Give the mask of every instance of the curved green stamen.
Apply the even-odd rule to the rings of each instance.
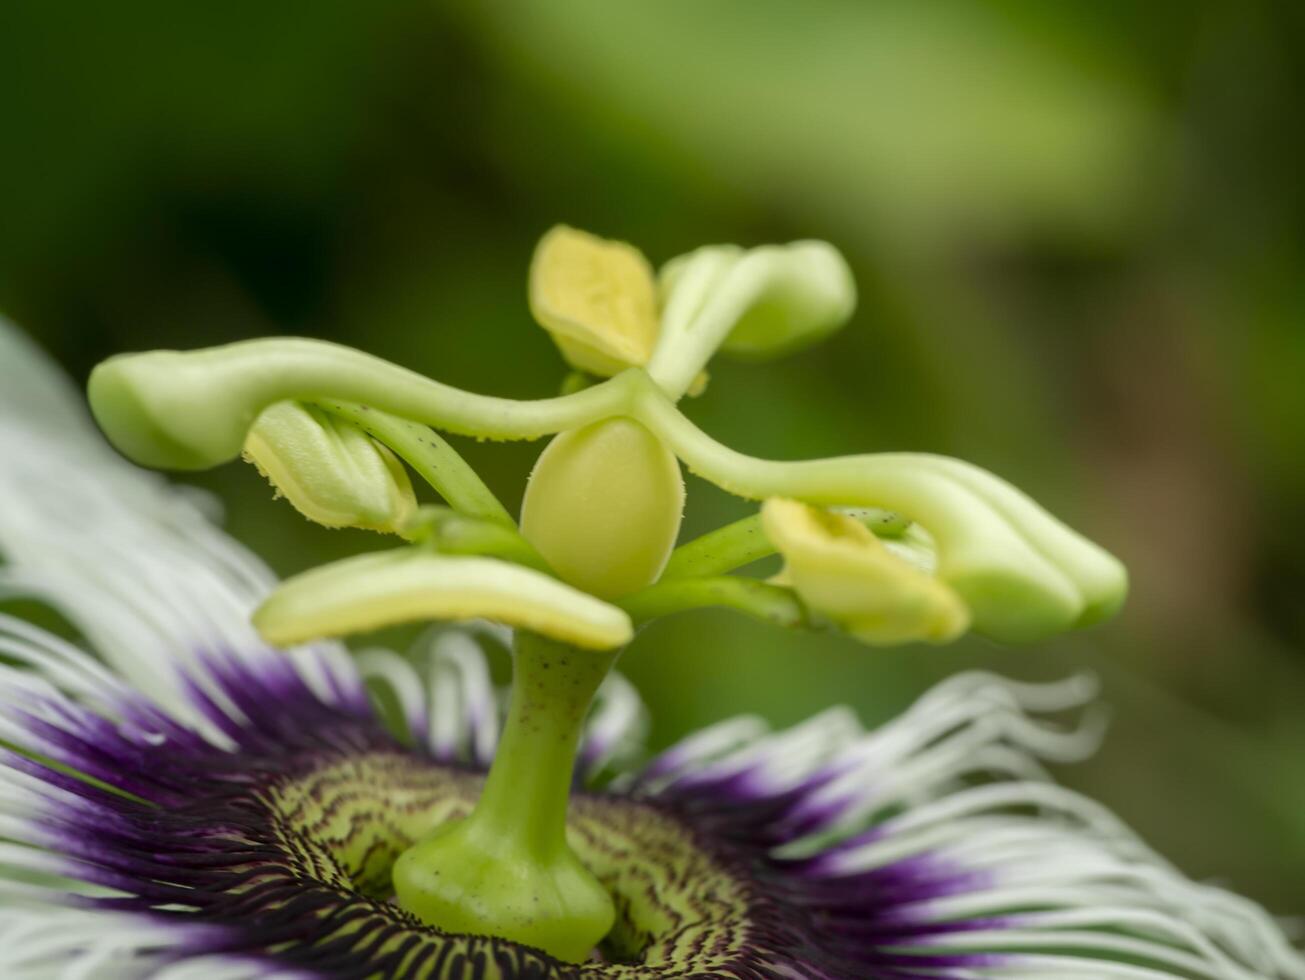
[[[344,402],[320,403],[332,413],[352,422],[387,446],[417,472],[455,510],[470,517],[481,518],[509,527],[516,527],[510,514],[484,482],[444,438],[430,428],[367,406]]]
[[[802,603],[790,589],[755,579],[723,575],[719,576],[663,579],[657,583],[619,600],[616,604],[627,612],[636,625],[679,612],[710,607],[728,608],[784,628],[794,628],[811,624]]]
[[[673,401],[682,397],[719,348],[754,357],[775,356],[817,340],[845,324],[857,300],[850,268],[839,252],[825,242],[804,241],[742,250],[736,246],[707,246],[668,262],[660,274],[663,308],[657,346],[647,368],[651,377]]]
[[[414,518],[403,532],[403,536],[411,542],[428,545],[441,554],[492,557],[552,575],[553,571],[535,549],[517,530],[515,525],[508,527],[496,521],[469,516],[446,507],[425,506],[419,508]]]
[[[938,554],[938,574],[963,596],[972,609],[976,627],[1000,640],[1025,641],[1106,617],[1118,607],[1126,589],[1126,573],[1117,559],[1043,511],[1035,502],[996,477],[966,463],[926,454],[889,453],[793,462],[768,461],[734,451],[697,428],[650,385],[639,392],[633,415],[658,434],[695,474],[734,494],[755,499],[784,496],[823,506],[884,507],[924,526],[934,538]]]

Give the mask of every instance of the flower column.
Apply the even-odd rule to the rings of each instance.
[[[510,713],[491,770],[474,811],[467,819],[443,828],[399,856],[392,876],[400,904],[423,921],[450,932],[494,935],[541,948],[558,958],[574,962],[582,960],[614,924],[614,908],[610,896],[570,849],[565,837],[565,822],[576,748],[590,701],[615,659],[615,653],[580,650],[524,631],[516,636]]]
[[[395,864],[394,885],[401,904],[426,922],[448,931],[494,935],[533,945],[569,962],[582,961],[612,926],[615,914],[611,897],[573,853],[566,839],[566,813],[581,728],[594,695],[618,652],[587,650],[518,630],[514,646],[514,677],[508,720],[483,792],[471,816],[410,848]],[[644,426],[626,419],[612,419],[558,436],[542,454],[531,477],[523,508],[523,532],[561,577],[593,594],[613,599],[651,584],[661,573],[678,534],[685,490],[676,459]]]

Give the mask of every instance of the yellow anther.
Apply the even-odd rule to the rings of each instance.
[[[529,280],[529,302],[534,317],[547,330],[567,361],[575,368],[601,376],[611,376],[629,367],[646,365],[655,344],[658,327],[655,281],[650,264],[640,251],[627,243],[611,241],[559,224],[543,236],[534,253]]]
[[[393,453],[356,426],[318,408],[294,402],[280,402],[263,411],[247,435],[243,454],[297,510],[312,521],[328,527],[357,527],[391,534],[402,530],[415,514],[417,503],[407,472]]]
[[[793,588],[813,612],[823,616],[863,642],[874,645],[888,645],[914,641],[941,643],[953,640],[969,627],[969,610],[951,587],[894,554],[862,523],[849,515],[830,512],[793,500],[772,497],[763,504],[762,515],[765,533],[786,561],[782,580]]]

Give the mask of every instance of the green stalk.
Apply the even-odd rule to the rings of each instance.
[[[616,912],[610,895],[572,851],[566,839],[566,819],[576,753],[591,699],[616,658],[616,652],[583,650],[520,631],[515,642],[514,682],[507,722],[480,799],[467,819],[439,830],[401,855],[394,868],[394,884],[400,904],[426,923],[450,932],[497,936],[537,947],[569,963],[583,961],[613,926]]]
[[[552,851],[566,848],[565,820],[576,755],[584,722],[594,695],[616,659],[616,652],[594,652],[551,641],[535,634],[520,633],[515,644],[513,685],[507,721],[477,809],[491,833],[518,840],[533,850]]]
[[[515,529],[515,521],[490,489],[449,443],[431,428],[364,405],[334,401],[324,401],[317,403],[327,410],[358,425],[404,460],[455,510],[468,516],[480,518]]]

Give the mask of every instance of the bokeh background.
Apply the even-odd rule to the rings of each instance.
[[[9,0],[0,5],[0,304],[81,380],[97,360],[120,350],[208,345],[270,333],[310,334],[355,345],[461,387],[522,398],[555,393],[563,365],[525,309],[524,274],[535,239],[557,220],[638,243],[656,263],[706,242],[828,238],[850,257],[862,294],[855,322],[823,347],[765,366],[716,363],[710,388],[688,411],[709,432],[741,449],[782,459],[893,448],[960,455],[1006,476],[1129,561],[1133,599],[1117,622],[1083,635],[1019,651],[971,639],[953,648],[870,651],[834,637],[782,635],[726,614],[689,614],[647,630],[622,662],[653,708],[655,743],[740,710],[792,723],[833,702],[852,703],[870,724],[894,714],[939,677],[976,666],[1041,679],[1089,666],[1100,675],[1115,724],[1101,755],[1060,775],[1113,807],[1192,875],[1214,877],[1286,911],[1305,911],[1305,249],[1303,132],[1305,4],[1245,2],[807,0],[419,2],[63,3]],[[226,502],[228,527],[284,574],[376,544],[363,533],[325,532],[296,517],[250,469],[234,466],[193,478]],[[538,446],[467,446],[465,452],[513,507]],[[743,514],[747,506],[694,482],[686,534]]]

